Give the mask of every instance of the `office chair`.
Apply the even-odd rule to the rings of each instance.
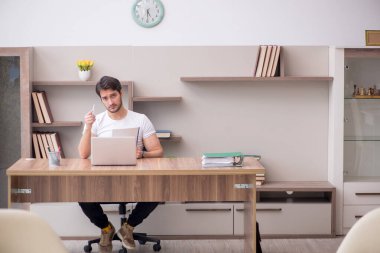
[[[33,253],[43,253],[47,252],[62,253],[68,253],[60,238],[48,224],[48,223],[38,216],[28,211],[12,209],[0,209],[0,233],[1,235],[0,252],[9,253],[18,253],[22,252]]]
[[[161,249],[160,240],[155,238],[150,237],[145,233],[133,233],[134,240],[136,240],[142,245],[146,244],[146,242],[150,242],[155,243],[153,246],[153,250],[156,251],[160,251]],[[121,220],[121,225],[125,223],[127,221],[126,214],[126,204],[128,203],[118,203],[119,205],[119,212]],[[100,242],[100,238],[96,238],[98,239],[89,240],[87,244],[87,245],[84,246],[84,251],[87,252],[91,252],[92,250],[92,244]],[[122,249],[119,250],[119,253],[127,253],[127,249],[122,246]],[[115,240],[121,241],[122,240],[118,237],[116,233],[115,234],[113,238],[113,242]]]
[[[338,248],[337,253],[355,253],[359,252],[362,253],[367,253],[380,252],[380,242],[379,238],[380,230],[380,208],[371,211],[358,220],[349,231]]]

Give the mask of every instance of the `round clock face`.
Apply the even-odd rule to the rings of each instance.
[[[143,27],[149,28],[158,25],[162,20],[164,16],[164,9],[163,5],[160,0],[137,0],[133,6],[132,9],[132,15],[136,23]]]

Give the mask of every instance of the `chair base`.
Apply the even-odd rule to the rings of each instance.
[[[134,240],[136,240],[142,245],[146,244],[146,242],[151,242],[155,243],[153,246],[153,250],[156,252],[160,251],[161,249],[160,241],[161,240],[150,237],[148,237],[146,233],[133,233]],[[98,239],[89,240],[87,245],[84,246],[84,251],[87,252],[91,252],[92,250],[92,244],[96,243],[99,244],[100,240],[100,238],[96,238]],[[127,249],[126,248],[122,246],[122,249],[119,250],[119,253],[127,253]],[[112,240],[114,241],[115,240],[121,241],[121,239],[115,234]]]

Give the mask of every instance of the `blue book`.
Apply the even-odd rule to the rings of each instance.
[[[171,137],[171,133],[173,133],[169,130],[156,130],[156,134],[158,138],[169,138]]]

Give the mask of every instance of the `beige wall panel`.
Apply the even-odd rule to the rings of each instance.
[[[304,82],[264,82],[184,83],[180,81],[180,76],[252,76],[256,60],[257,46],[229,46],[206,47],[37,47],[35,55],[35,80],[78,80],[75,61],[80,58],[91,58],[95,60],[93,80],[100,77],[103,73],[113,75],[124,80],[133,80],[135,96],[182,96],[182,102],[135,102],[134,107],[135,111],[145,113],[152,121],[157,129],[170,129],[184,138],[178,143],[168,143],[164,145],[166,156],[199,156],[204,152],[240,151],[249,154],[259,154],[263,156],[262,163],[267,169],[267,179],[289,181],[303,180],[320,181],[327,180],[328,100],[329,83],[308,81]],[[283,47],[287,75],[328,76],[328,47]],[[96,100],[93,91],[89,91],[86,105],[79,105],[83,102],[73,102],[87,110],[87,104],[92,105],[92,97]],[[63,61],[59,66],[52,66],[51,62]],[[72,139],[78,139],[81,133],[75,133]],[[79,140],[70,140],[76,145]],[[101,112],[99,104],[96,112]]]

